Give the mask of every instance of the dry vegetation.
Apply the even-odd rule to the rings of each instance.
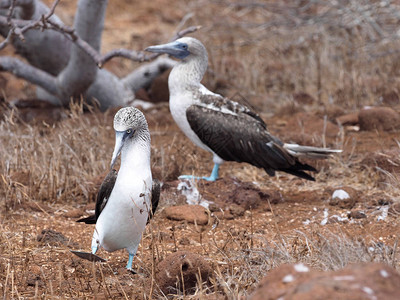
[[[76,299],[93,298],[165,298],[154,280],[154,265],[174,250],[187,250],[204,255],[215,271],[210,285],[199,286],[193,297],[177,291],[176,299],[201,298],[207,294],[224,295],[228,300],[248,295],[267,272],[280,264],[300,261],[322,270],[338,269],[352,262],[382,261],[400,270],[397,246],[400,226],[397,213],[390,212],[384,221],[377,221],[387,204],[400,202],[399,156],[387,156],[386,150],[398,150],[398,133],[349,132],[336,138],[314,135],[312,141],[319,146],[324,140],[329,146],[344,148],[344,154],[320,165],[315,184],[281,174],[271,179],[263,172],[247,165],[231,163],[222,166],[222,176],[237,178],[238,182],[257,182],[260,188],[279,192],[283,202],[263,204],[256,209],[246,210],[243,216],[230,220],[211,220],[211,225],[201,226],[168,220],[161,214],[164,207],[183,202],[179,194],[167,193],[162,196],[159,212],[146,230],[135,262],[139,275],[128,274],[124,269],[127,256],[123,250],[111,254],[101,251],[100,255],[109,261],[104,264],[92,264],[74,257],[69,253],[70,249],[88,249],[93,228],[73,222],[88,208],[92,208],[96,186],[109,165],[113,144],[112,120],[114,111],[100,113],[94,108],[87,108],[85,114],[82,104],[73,104],[63,111],[64,118],[54,124],[27,124],[20,119],[17,111],[6,110],[0,123],[0,295],[4,298],[65,298]],[[120,0],[110,3],[104,37],[105,50],[121,46],[138,49],[166,40],[184,16],[189,16],[185,25],[203,25],[202,30],[194,35],[208,46],[210,57],[210,68],[205,81],[208,86],[238,100],[246,99],[262,113],[273,132],[285,139],[285,132],[302,130],[281,126],[291,118],[291,113],[303,110],[332,119],[340,113],[356,110],[365,105],[377,105],[388,93],[398,93],[399,61],[397,29],[399,21],[395,13],[399,7],[394,4],[383,5],[384,1],[358,1],[357,8],[340,0],[336,6],[329,4],[311,4],[307,1],[274,1],[237,3],[226,1],[147,1],[139,4]],[[145,111],[152,134],[152,162],[155,174],[165,182],[172,182],[181,172],[207,174],[211,167],[210,156],[188,143],[173,123],[166,106],[160,105]],[[321,224],[324,210],[328,208],[330,215],[346,216],[348,209],[328,206],[328,191],[344,184],[357,190],[357,207],[367,213],[367,219]],[[32,96],[32,89],[9,75],[1,74],[7,83],[2,92],[6,100]],[[379,153],[397,169],[378,168],[364,163],[369,153]],[[105,66],[122,74],[137,64],[117,59]],[[61,17],[68,23],[73,15],[73,4],[62,1],[59,8]],[[294,94],[307,93],[315,99],[304,108],[294,100]],[[49,229],[62,233],[65,237],[47,238],[40,235],[43,229]],[[221,194],[230,191],[227,185]]]

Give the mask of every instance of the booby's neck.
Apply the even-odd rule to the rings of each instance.
[[[131,174],[136,173],[142,174],[150,172],[150,135],[148,131],[140,134],[132,141],[123,148],[121,152],[121,164],[118,176],[122,176],[126,174]]]
[[[206,71],[208,62],[208,58],[207,53],[203,53],[203,55],[194,56],[189,59],[185,59],[179,62],[172,70],[169,76],[169,81],[168,79],[170,95],[172,95],[189,90],[193,88],[200,88],[200,83]]]

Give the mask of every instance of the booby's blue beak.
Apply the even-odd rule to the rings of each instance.
[[[113,153],[111,162],[111,166],[110,168],[112,169],[120,153],[125,141],[124,136],[125,132],[123,131],[116,131],[115,134],[115,145]]]
[[[126,140],[134,135],[135,131],[135,130],[131,128],[124,131],[115,131],[115,145],[111,162],[111,164],[110,168],[112,169],[114,165],[119,154],[120,154]]]
[[[169,43],[160,45],[152,46],[149,47],[145,49],[147,51],[157,53],[165,53],[179,59],[183,59],[189,55],[190,53],[188,49],[188,45],[185,43],[184,43],[176,41]]]

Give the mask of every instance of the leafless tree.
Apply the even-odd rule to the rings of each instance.
[[[0,56],[0,71],[9,72],[36,85],[38,98],[57,105],[68,105],[71,99],[83,96],[87,102],[97,101],[102,109],[115,106],[125,105],[135,99],[135,92],[139,89],[146,86],[157,76],[165,70],[173,66],[174,61],[166,57],[147,56],[143,53],[124,49],[118,49],[104,55],[100,55],[100,47],[106,9],[108,0],[79,0],[74,21],[73,28],[66,26],[54,13],[59,0],[56,0],[50,8],[39,0],[0,0],[0,33],[5,38],[0,45],[0,50],[10,43],[14,46],[16,52],[26,59],[28,64],[15,57],[5,56]],[[143,65],[126,76],[121,78],[106,70],[101,68],[104,63],[115,56],[121,56],[136,61],[154,61]],[[175,39],[182,35],[195,31],[198,27],[191,27],[176,34]]]

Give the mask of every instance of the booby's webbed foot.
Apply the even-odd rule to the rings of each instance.
[[[211,177],[213,176],[208,177],[204,176],[202,177],[191,175],[182,175],[178,177],[178,179],[183,180],[193,180],[191,181],[200,180],[204,180],[212,182],[216,180],[218,178]]]
[[[198,180],[204,180],[212,182],[217,180],[219,177],[219,164],[214,164],[214,166],[210,176],[208,177],[205,176],[201,177],[190,175],[182,175],[177,178],[179,179]]]

